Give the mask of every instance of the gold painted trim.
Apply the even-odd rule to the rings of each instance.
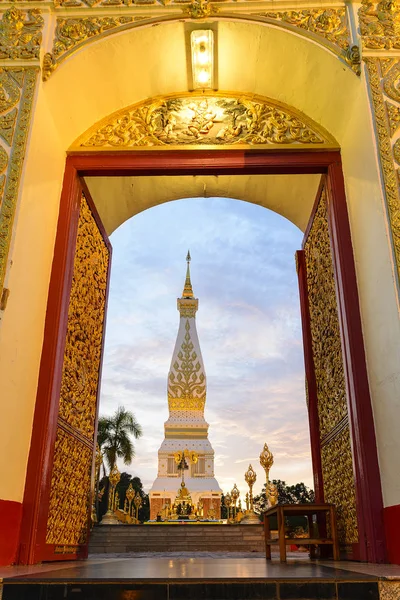
[[[400,217],[399,170],[395,168],[390,131],[390,122],[387,110],[387,102],[384,101],[383,90],[390,99],[399,102],[400,95],[397,89],[397,82],[400,77],[400,60],[395,58],[367,57],[363,59],[367,67],[369,85],[372,97],[372,104],[376,127],[380,161],[384,187],[384,191],[392,241],[393,250],[396,267],[398,286],[400,279]]]
[[[0,193],[4,191],[0,206],[0,291],[3,287],[6,273],[8,255],[11,242],[12,232],[18,197],[21,176],[26,146],[30,125],[32,106],[39,67],[1,67],[0,72],[0,85],[3,91],[3,99],[0,99],[0,115],[4,122],[13,115],[14,129],[6,144],[10,149],[7,172],[0,176]],[[1,141],[0,147],[3,151],[4,142]]]
[[[189,4],[164,6],[162,10],[175,11],[171,14],[163,14],[148,18],[145,14],[137,15],[133,14],[100,16],[82,16],[78,15],[58,17],[54,37],[52,51],[44,54],[42,73],[43,81],[47,81],[51,75],[63,61],[87,44],[132,29],[167,23],[195,20],[204,17],[203,13],[198,14],[195,6],[194,12],[190,9],[196,2]],[[336,56],[358,76],[361,72],[360,52],[358,46],[352,43],[350,28],[345,15],[348,43],[344,45],[341,39],[336,44],[331,40],[335,37],[329,34],[330,25],[328,17],[325,24],[321,18],[320,32],[313,31],[308,28],[306,18],[298,26],[284,20],[284,16],[292,11],[255,12],[253,7],[246,15],[242,12],[229,12],[230,3],[213,3],[206,1],[207,15],[210,21],[227,20],[244,21],[274,27],[302,37],[318,45],[325,50]],[[321,6],[297,11],[299,14],[306,11],[309,15],[321,13]],[[324,12],[343,10],[343,7],[331,8],[327,7]],[[249,2],[248,9],[252,6]],[[226,13],[222,11],[228,9]],[[180,12],[176,13],[177,8]]]
[[[224,148],[228,145],[239,149],[258,148],[272,151],[277,150],[326,150],[339,149],[339,144],[327,130],[304,114],[293,107],[267,97],[254,94],[221,91],[217,92],[187,92],[177,93],[165,96],[159,96],[139,102],[119,110],[107,116],[94,124],[75,141],[68,150],[69,154],[86,152],[112,152],[129,151],[149,149],[153,150],[181,148],[206,149]],[[144,145],[143,136],[139,139],[137,146],[134,141],[129,145],[87,145],[90,139],[107,126],[108,135],[113,135],[112,124],[119,120],[129,118],[129,114],[135,111],[149,110],[162,105],[167,102],[175,100],[200,99],[225,99],[253,103],[285,113],[288,118],[295,119],[300,125],[320,138],[321,142],[304,142],[293,137],[293,143],[238,143],[234,141],[218,144],[206,143],[200,144],[180,143],[174,144],[164,143],[155,138],[155,133],[146,122],[143,126],[149,129],[148,137],[151,143]],[[253,128],[252,134],[255,141],[259,132]]]

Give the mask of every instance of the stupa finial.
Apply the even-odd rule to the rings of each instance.
[[[186,259],[187,263],[187,267],[185,283],[182,295],[183,298],[192,298],[194,297],[190,276],[190,264],[191,258],[189,249],[187,255]]]

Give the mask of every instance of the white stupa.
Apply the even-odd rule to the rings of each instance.
[[[194,504],[202,499],[205,518],[212,503],[219,515],[221,490],[214,476],[214,451],[208,439],[208,430],[209,426],[204,417],[204,411],[206,399],[206,376],[197,333],[195,316],[198,309],[198,299],[194,298],[190,275],[190,254],[188,251],[186,278],[182,297],[177,300],[177,305],[180,315],[179,329],[168,376],[168,395],[169,417],[164,426],[165,437],[158,452],[158,475],[150,491],[150,518],[154,519],[165,504],[174,502],[182,481],[173,455],[179,451],[195,451],[198,455],[198,463],[189,465],[189,469],[184,472],[185,483]]]

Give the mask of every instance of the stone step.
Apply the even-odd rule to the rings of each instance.
[[[263,525],[191,525],[187,524],[177,525],[168,525],[122,526],[97,526],[92,533],[89,548],[90,554],[104,553],[147,552],[194,551],[211,551],[238,552],[265,551]]]

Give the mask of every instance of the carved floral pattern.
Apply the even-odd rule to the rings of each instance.
[[[399,111],[396,103],[400,102],[400,60],[396,58],[387,58],[365,57],[365,61],[367,66],[369,82],[372,96],[373,108],[376,125],[382,170],[385,189],[386,200],[391,227],[392,239],[398,275],[400,275],[400,201],[398,177],[400,172],[394,160],[399,164],[399,150],[397,140],[392,138],[398,134],[399,118]]]
[[[194,350],[194,346],[191,340],[189,320],[187,318],[185,326],[185,335],[179,351],[177,355],[177,359],[172,366],[169,376],[168,387],[168,397],[175,399],[205,399],[206,391],[206,387],[205,376],[198,358],[197,354]]]
[[[281,146],[286,145],[318,145],[335,144],[323,130],[316,131],[315,125],[308,123],[305,117],[288,108],[263,98],[241,96],[217,95],[204,94],[154,99],[128,108],[107,118],[94,132],[85,134],[78,142],[78,147],[107,148],[125,148],[141,146],[200,145],[264,144]]]
[[[369,0],[362,0],[362,4],[359,10],[359,15],[360,31],[362,38],[363,47],[367,49],[377,50],[386,49],[384,50],[400,49],[400,4],[395,0],[383,0],[377,3]]]
[[[54,452],[54,461],[47,529],[47,543],[62,545],[80,544],[84,542],[90,507],[90,480],[93,455],[98,383],[101,356],[109,263],[109,252],[84,196],[82,196],[78,227],[72,284],[70,296],[59,409],[59,421]]]
[[[317,401],[321,441],[321,453],[323,481],[325,501],[335,503],[337,511],[338,532],[340,543],[349,543],[358,541],[355,490],[353,474],[353,466],[348,419],[346,391],[334,276],[327,215],[327,199],[324,187],[304,249],[305,251],[312,346],[317,392]]]
[[[380,600],[400,600],[400,581],[379,581],[379,596]]]
[[[42,30],[44,23],[41,12],[38,8],[31,9],[26,12],[19,10],[14,6],[3,12],[0,24],[0,59],[38,59],[39,55],[42,38]]]
[[[320,432],[322,440],[347,414],[346,391],[341,344],[334,276],[327,217],[326,192],[324,188],[305,247],[305,254],[307,269],[307,282],[311,323],[311,330],[313,354],[316,378]]]
[[[352,454],[349,429],[348,423],[337,435],[321,448],[322,471],[325,501],[330,503],[334,503],[336,507],[338,535],[339,539],[342,544],[349,544],[358,542],[358,533],[355,488],[354,483]]]
[[[7,260],[11,239],[13,222],[15,214],[24,155],[29,128],[34,91],[38,73],[38,67],[4,67],[0,68],[0,150],[1,157],[0,174],[0,291],[2,288],[6,271]]]

